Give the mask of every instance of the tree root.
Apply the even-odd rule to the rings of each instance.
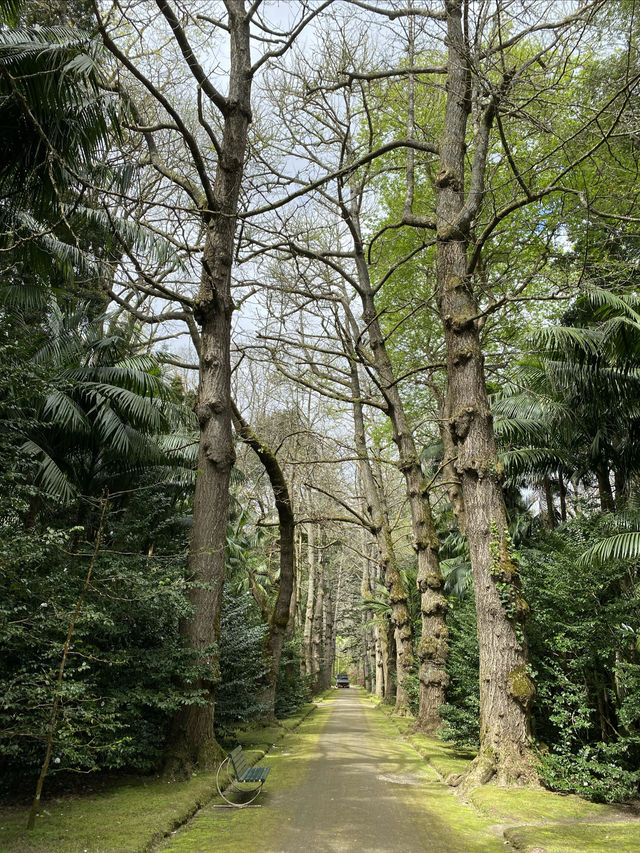
[[[474,789],[490,782],[498,786],[510,788],[527,787],[540,787],[539,776],[535,766],[534,756],[529,749],[521,750],[514,747],[497,750],[491,747],[486,747],[480,751],[467,770],[461,774],[451,774],[446,780],[447,784],[458,789],[463,795]]]
[[[172,746],[165,755],[161,769],[161,778],[166,782],[184,781],[192,776],[193,772],[216,770],[227,755],[215,739],[212,738],[204,744],[200,746],[196,755],[192,754],[185,744],[178,743]]]

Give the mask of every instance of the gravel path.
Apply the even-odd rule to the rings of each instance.
[[[424,821],[416,821],[406,801],[404,787],[425,786],[423,763],[416,759],[414,767],[404,754],[399,760],[397,745],[371,726],[356,690],[340,690],[327,725],[320,737],[315,757],[309,765],[306,780],[287,801],[290,817],[274,853],[299,853],[303,851],[422,851],[450,851],[451,847],[440,845],[436,836],[437,826],[425,837]]]
[[[504,842],[490,832],[490,820],[479,817],[471,807],[460,802],[411,746],[399,737],[394,726],[367,702],[358,689],[338,690],[334,700],[322,705],[260,763],[273,766],[260,800],[262,808],[235,810],[207,807],[159,849],[168,853],[350,853],[495,853],[505,850]]]

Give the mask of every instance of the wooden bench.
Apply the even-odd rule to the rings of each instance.
[[[229,753],[218,769],[216,780],[217,790],[221,797],[228,805],[238,808],[246,807],[258,796],[270,771],[270,766],[250,766],[241,746],[238,746]],[[221,787],[220,782],[221,773],[224,767],[233,767],[233,773],[228,787],[233,791],[251,798],[241,803],[236,803],[228,799]]]

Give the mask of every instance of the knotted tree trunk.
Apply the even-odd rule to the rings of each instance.
[[[467,248],[471,225],[482,200],[489,135],[496,107],[494,98],[488,102],[478,123],[469,192],[465,195],[465,169],[470,78],[469,55],[462,24],[462,0],[446,0],[449,53],[445,123],[442,135],[440,171],[436,180],[437,246],[437,272],[440,308],[447,351],[447,396],[448,426],[457,456],[455,466],[461,480],[464,503],[465,531],[469,544],[476,600],[480,664],[480,751],[468,774],[466,783],[485,782],[495,774],[500,782],[510,784],[535,778],[530,747],[529,707],[535,690],[528,671],[523,627],[528,608],[521,591],[517,566],[512,557],[496,447],[486,385],[478,319],[478,307],[467,267]]]
[[[201,85],[223,116],[223,129],[211,198],[202,215],[205,236],[200,287],[194,303],[194,316],[200,327],[199,384],[196,412],[200,429],[198,463],[188,563],[189,599],[193,607],[193,617],[181,621],[180,632],[183,643],[194,655],[202,672],[189,688],[200,692],[204,702],[183,705],[173,718],[166,750],[165,773],[170,776],[185,776],[194,765],[202,768],[213,767],[223,754],[214,737],[214,708],[215,686],[219,678],[219,651],[220,621],[226,559],[226,534],[229,506],[229,477],[235,458],[231,424],[230,345],[233,304],[230,288],[239,195],[242,182],[251,110],[250,18],[242,0],[227,0],[230,53],[229,94],[223,99],[206,81]],[[194,57],[177,20],[167,3],[159,3],[162,12],[172,28],[185,58],[193,67]]]

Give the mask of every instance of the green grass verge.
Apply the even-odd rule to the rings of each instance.
[[[166,783],[155,777],[131,778],[97,794],[46,799],[46,792],[34,831],[26,831],[28,808],[0,808],[0,853],[146,853],[216,796],[215,773],[199,773],[186,782]],[[315,706],[307,705],[296,715],[286,720],[283,726],[251,726],[238,733],[238,740],[247,750],[251,761],[258,761],[268,749],[305,718]]]
[[[505,830],[505,839],[514,846],[516,850],[531,853],[542,851],[546,853],[606,853],[610,851],[617,853],[638,853],[640,849],[640,824],[589,824],[558,825],[514,828]]]
[[[488,785],[475,789],[469,796],[469,806],[485,823],[504,824],[504,841],[523,853],[603,853],[610,850],[619,853],[640,853],[640,825],[634,812],[623,806],[597,804],[573,795],[565,795],[539,789],[504,789]],[[408,731],[406,719],[394,717],[386,708],[378,707],[385,713],[378,718],[385,720],[416,749],[423,759],[445,779],[452,773],[462,773],[474,756],[473,750],[460,749],[431,737]],[[456,812],[447,798],[442,798],[443,785],[430,792],[430,803],[437,803],[443,817],[452,822],[455,818]],[[466,818],[464,824],[458,823],[458,829],[462,828],[461,842],[468,828],[475,825]],[[473,833],[465,843],[470,844],[473,840]],[[522,826],[528,823],[536,823],[536,826]]]
[[[516,789],[507,790],[491,786],[484,786],[471,792],[470,799],[480,812],[501,822],[506,821],[514,822],[584,820],[592,819],[596,821],[615,818],[619,813],[615,806],[597,804],[573,795],[563,795],[544,790]]]
[[[394,773],[407,773],[425,778],[424,785],[400,786],[400,792],[413,814],[413,821],[419,825],[424,822],[424,838],[437,838],[438,851],[450,850],[454,853],[493,853],[505,850],[504,842],[491,831],[493,821],[480,814],[471,805],[455,795],[452,789],[444,784],[432,765],[419,753],[414,744],[414,735],[407,738],[401,733],[407,728],[404,718],[378,713],[376,708],[367,711],[371,726],[381,733],[385,743],[389,743],[394,759]],[[428,743],[433,738],[425,738]]]
[[[365,699],[375,704],[376,708],[391,720],[396,729],[407,738],[416,751],[434,768],[441,777],[445,779],[452,773],[458,774],[464,772],[468,765],[475,756],[476,752],[470,748],[461,748],[433,737],[413,732],[416,721],[413,716],[396,716],[393,712],[393,706],[381,703],[379,699],[367,693]]]
[[[285,821],[290,820],[285,813],[288,801],[282,794],[296,789],[303,781],[309,762],[315,753],[318,740],[330,716],[332,706],[328,703],[303,721],[296,730],[287,735],[286,740],[274,747],[267,758],[271,773],[260,799],[261,808],[236,810],[215,808],[215,802],[203,809],[185,826],[164,842],[159,849],[164,853],[236,853],[240,850],[262,849],[271,850],[269,838],[277,839]]]
[[[442,778],[446,779],[449,775],[463,773],[475,756],[475,752],[471,749],[461,748],[425,735],[416,733],[410,735],[408,739],[421,756],[432,765]]]
[[[290,794],[304,786],[311,760],[322,755],[319,739],[331,715],[333,703],[323,703],[318,710],[269,754],[268,762],[271,767],[271,774],[260,800],[262,808],[235,811],[216,809],[213,803],[199,812],[192,821],[161,846],[162,853],[236,853],[240,850],[277,850],[288,821],[296,820],[296,814],[292,813]],[[419,785],[398,786],[396,792],[406,802],[411,820],[424,827],[425,840],[433,834],[438,840],[437,849],[442,853],[497,853],[504,850],[504,842],[489,831],[491,821],[481,816],[469,805],[464,803],[439,781],[436,773],[397,732],[395,724],[380,714],[362,697],[370,730],[376,735],[376,747],[381,769],[390,774],[417,776],[425,780]],[[313,850],[314,838],[308,838],[309,849]],[[360,849],[354,837],[352,850]],[[372,804],[372,820],[375,819],[375,804]]]

